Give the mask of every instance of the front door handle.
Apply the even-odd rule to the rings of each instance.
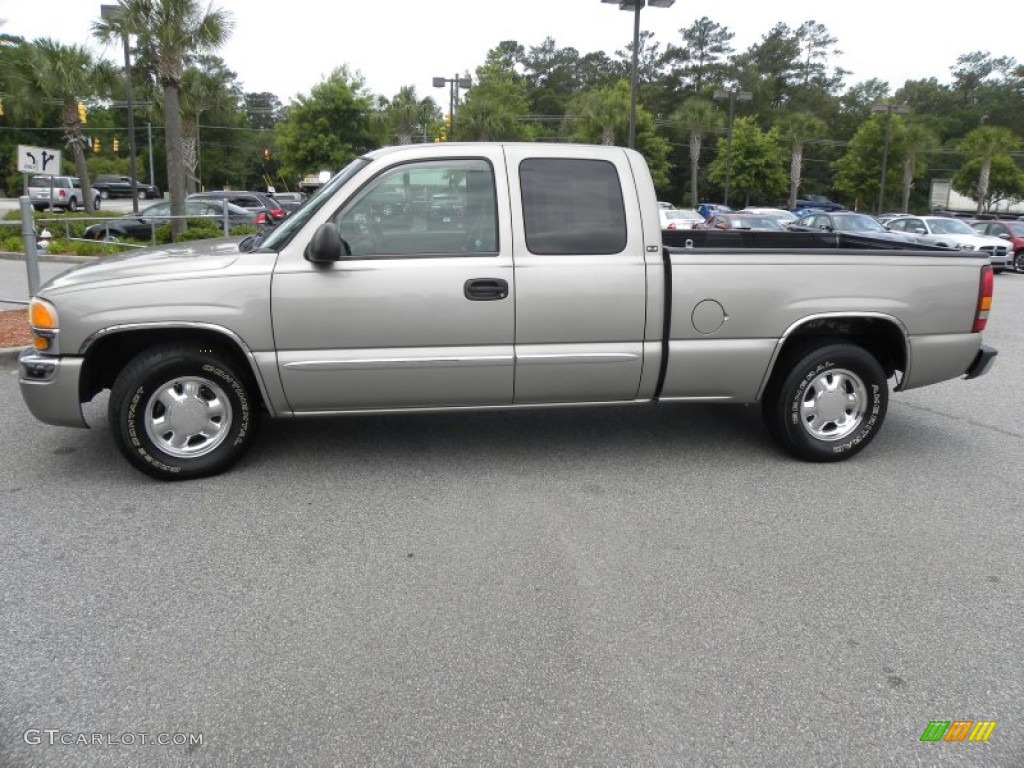
[[[505,299],[508,295],[508,282],[502,279],[490,278],[481,278],[467,280],[464,286],[464,296],[471,301],[484,301]]]

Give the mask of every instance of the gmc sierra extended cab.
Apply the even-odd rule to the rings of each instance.
[[[855,455],[873,440],[885,419],[890,385],[899,391],[986,372],[997,352],[981,342],[992,297],[993,274],[985,254],[896,250],[893,243],[841,242],[841,235],[781,233],[782,239],[749,242],[684,232],[678,248],[663,244],[654,186],[642,155],[625,148],[550,144],[442,144],[381,148],[351,162],[298,211],[267,234],[141,250],[74,269],[48,282],[32,300],[29,314],[35,341],[19,358],[20,391],[34,416],[51,425],[86,427],[81,404],[109,388],[109,422],[120,449],[133,465],[156,478],[188,478],[220,472],[240,457],[253,440],[261,411],[277,418],[356,413],[671,402],[760,403],[769,432],[786,450],[806,461],[836,461]],[[451,204],[435,210],[430,202],[440,194]]]

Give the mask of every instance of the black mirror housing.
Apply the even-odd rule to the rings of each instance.
[[[323,224],[317,229],[305,251],[304,255],[307,260],[314,263],[328,263],[340,261],[345,253],[343,242],[337,226],[332,221]]]

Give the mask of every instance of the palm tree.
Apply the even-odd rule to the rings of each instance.
[[[617,134],[621,135],[628,130],[628,119],[630,94],[628,82],[621,80],[615,83],[583,92],[570,103],[569,111],[577,120],[573,133],[583,137],[600,136],[600,144],[608,146],[613,145]]]
[[[903,139],[904,153],[902,187],[902,211],[907,212],[909,208],[909,200],[914,179],[922,169],[919,163],[920,155],[937,147],[939,143],[938,139],[932,131],[920,124],[909,124],[904,131]]]
[[[117,0],[121,10],[120,18],[103,20],[93,23],[93,34],[105,44],[120,43],[123,34],[136,34],[141,46],[152,51],[156,61],[157,78],[163,91],[168,184],[172,215],[178,217],[184,214],[185,176],[182,148],[183,133],[179,97],[181,83],[188,58],[200,51],[207,52],[220,47],[230,34],[232,22],[227,11],[204,6],[197,0]],[[184,231],[184,219],[174,217],[171,230],[175,236]]]
[[[676,110],[672,117],[672,121],[677,131],[688,137],[689,146],[691,182],[690,187],[691,207],[698,205],[698,182],[700,157],[704,136],[719,131],[723,123],[722,116],[713,102],[697,97],[692,97]]]
[[[384,118],[398,144],[411,144],[414,134],[439,120],[439,109],[431,98],[418,99],[414,86],[403,86],[392,100],[382,99],[381,104]]]
[[[983,212],[988,193],[993,160],[997,156],[1007,154],[1018,147],[1021,141],[1004,127],[983,125],[971,131],[958,145],[958,150],[966,159],[980,161],[981,165],[977,187],[977,213]]]
[[[200,133],[199,122],[202,115],[206,112],[208,119],[227,120],[238,104],[238,94],[232,92],[225,81],[218,73],[189,68],[184,73],[180,87],[180,103],[182,119],[182,154],[186,177],[186,190],[189,194],[200,190],[201,180],[198,175],[199,170]]]
[[[826,126],[822,120],[809,112],[794,112],[784,116],[776,123],[780,138],[786,143],[790,151],[790,184],[788,206],[791,211],[795,209],[800,185],[802,181],[802,170],[804,145],[808,140],[820,137],[826,132]]]
[[[28,113],[43,110],[48,103],[59,106],[66,145],[71,150],[77,174],[81,181],[85,210],[91,212],[95,210],[84,150],[86,140],[82,133],[84,108],[84,100],[106,93],[115,77],[114,69],[104,62],[97,63],[88,49],[80,45],[68,45],[47,38],[21,44],[19,54],[11,58],[11,69],[7,76],[11,81],[14,99],[20,109]]]

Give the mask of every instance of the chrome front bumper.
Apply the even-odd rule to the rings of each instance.
[[[22,396],[31,413],[39,420],[45,423],[60,426],[88,428],[83,415],[79,395],[79,380],[84,357],[58,357],[40,354],[30,347],[22,351],[19,357],[19,384]]]

